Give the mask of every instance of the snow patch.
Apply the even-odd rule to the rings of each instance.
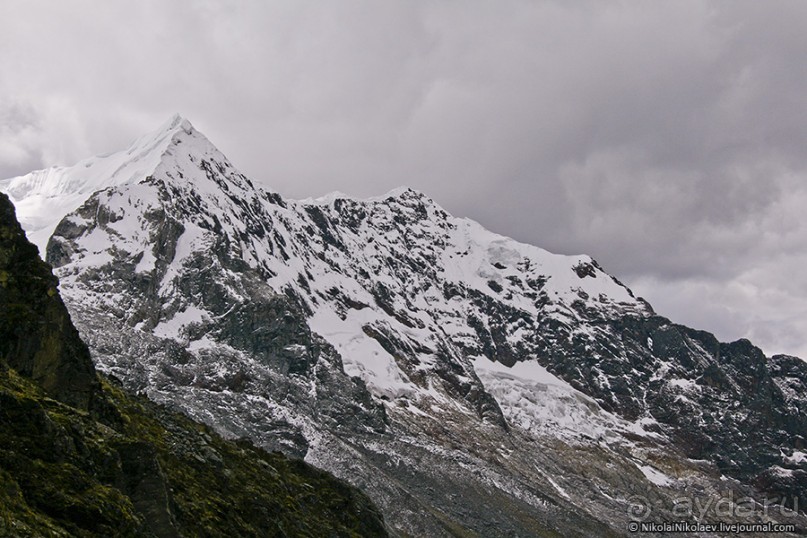
[[[676,481],[650,465],[637,465],[637,466],[648,480],[655,485],[666,487],[671,485]]]
[[[342,357],[345,372],[351,376],[358,376],[366,383],[369,390],[376,396],[392,399],[413,394],[419,390],[399,368],[394,359],[379,343],[364,332],[364,325],[376,319],[370,310],[350,311],[345,319],[341,319],[335,312],[329,309],[320,309],[308,320],[312,330],[324,338],[335,347]]]
[[[807,463],[807,452],[802,451],[798,450],[794,450],[790,456],[783,456],[784,461],[787,463],[798,465],[803,463]]]
[[[176,339],[180,337],[183,329],[192,324],[211,320],[210,319],[209,313],[193,305],[188,305],[183,311],[179,312],[169,319],[160,322],[152,331],[154,335],[163,338],[172,338]]]
[[[572,440],[583,438],[612,442],[627,442],[621,435],[628,432],[649,437],[657,435],[645,431],[642,423],[631,423],[603,410],[595,401],[548,371],[534,360],[525,360],[508,367],[500,363],[491,361],[485,357],[474,357],[473,362],[474,369],[488,392],[494,396],[508,421],[512,425],[535,434],[559,437]]]

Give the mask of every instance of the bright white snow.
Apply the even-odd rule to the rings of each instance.
[[[648,436],[653,434],[644,431],[641,424],[628,422],[601,409],[596,402],[549,372],[534,360],[530,360],[517,363],[511,368],[483,357],[476,357],[473,362],[474,368],[487,390],[495,397],[508,421],[512,425],[537,434],[574,439],[584,436],[596,440],[613,441],[618,433],[628,431]]]

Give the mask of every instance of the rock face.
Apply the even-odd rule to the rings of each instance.
[[[387,536],[383,520],[369,500],[354,488],[304,463],[261,451],[248,442],[227,442],[204,426],[140,398],[134,398],[95,373],[86,345],[80,340],[58,295],[56,279],[23,234],[7,196],[0,193],[0,257],[2,281],[0,300],[0,481],[0,536],[136,536],[159,537],[202,536]]]
[[[65,300],[100,369],[159,402],[175,406],[227,436],[246,436],[261,446],[302,457],[366,489],[397,532],[414,535],[602,535],[624,533],[633,495],[653,501],[652,517],[669,520],[674,501],[684,494],[710,500],[727,494],[784,499],[788,506],[806,507],[807,363],[792,357],[767,358],[748,342],[719,343],[712,335],[670,323],[587,256],[561,256],[491,233],[472,221],[451,216],[422,193],[404,188],[375,199],[358,200],[339,194],[295,202],[258,188],[186,121],[176,117],[154,134],[140,139],[129,150],[56,171],[43,171],[0,182],[0,187],[22,200],[46,198],[66,185],[88,195],[59,221],[32,214],[24,216],[44,251],[43,231],[54,229],[45,249],[61,280]]]
[[[648,358],[644,364],[636,361],[634,376],[644,404],[689,458],[712,460],[721,472],[747,483],[754,483],[772,494],[786,497],[792,505],[807,506],[807,468],[804,461],[791,456],[805,448],[807,431],[807,363],[798,358],[779,355],[768,358],[747,340],[740,340],[729,344],[721,343],[711,334],[676,325],[663,318],[655,316],[639,320],[624,320],[621,335],[625,346],[644,353]]]
[[[49,266],[39,258],[36,247],[29,242],[15,216],[14,207],[6,195],[0,195],[0,358],[21,374],[34,380],[55,398],[69,405],[87,410],[99,387],[89,350],[81,340],[57,291],[58,283]]]

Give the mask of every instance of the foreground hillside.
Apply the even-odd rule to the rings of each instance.
[[[105,378],[96,375],[86,346],[81,342],[57,291],[57,282],[49,267],[37,257],[37,249],[26,240],[9,199],[0,193],[0,536],[386,536],[381,516],[363,494],[335,478],[304,463],[257,449],[248,442],[227,442],[206,427],[141,398],[134,398]]]

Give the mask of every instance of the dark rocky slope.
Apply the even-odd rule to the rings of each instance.
[[[95,372],[87,348],[80,339],[57,292],[57,280],[29,242],[15,218],[13,205],[0,193],[0,536],[386,536],[383,520],[371,502],[359,491],[308,464],[255,448],[248,442],[227,442],[206,427],[141,398],[131,396]]]

